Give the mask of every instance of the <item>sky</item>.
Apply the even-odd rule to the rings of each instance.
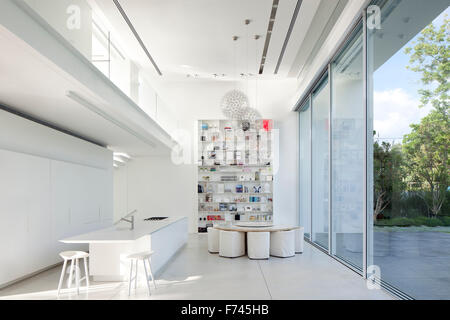
[[[411,129],[409,125],[413,123],[419,123],[421,119],[429,113],[432,107],[428,106],[419,109],[420,97],[418,90],[421,86],[421,74],[405,69],[409,62],[409,56],[404,53],[404,48],[410,45],[418,36],[409,41],[406,45],[387,61],[375,72],[374,79],[374,128],[377,132],[377,136],[382,140],[401,142],[402,138],[404,134],[410,133]],[[447,8],[443,13],[436,18],[433,22],[438,27],[442,24],[445,14],[450,15],[450,8]]]

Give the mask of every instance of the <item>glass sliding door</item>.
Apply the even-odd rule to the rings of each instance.
[[[423,1],[419,0],[374,1],[382,15],[378,19],[376,10],[368,11],[367,24],[368,105],[368,193],[367,197],[368,249],[368,274],[381,279],[386,286],[398,294],[420,299],[450,299],[450,176],[448,166],[448,152],[450,139],[448,74],[449,66],[448,54],[450,22],[448,18],[450,0]]]
[[[365,132],[363,91],[364,93],[363,68],[363,46],[362,23],[361,23],[336,59],[331,63],[332,103],[332,178],[331,182],[332,190],[332,253],[339,258],[362,271],[363,265],[363,242],[364,190],[363,186],[365,170],[364,161],[364,147]]]
[[[300,178],[299,189],[300,225],[304,227],[304,234],[307,239],[310,239],[311,233],[311,110],[309,98],[300,109],[299,120],[299,141],[300,145],[299,150],[299,170]]]
[[[329,171],[330,157],[329,153],[330,107],[330,91],[329,87],[328,76],[324,77],[312,94],[312,175],[311,179],[312,185],[312,241],[324,248],[328,250],[329,244]]]

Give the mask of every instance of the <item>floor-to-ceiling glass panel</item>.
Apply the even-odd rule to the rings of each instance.
[[[327,76],[319,85],[312,95],[312,241],[327,249],[328,249],[329,233],[329,133],[330,125],[329,121],[330,103],[330,93],[328,79]]]
[[[299,172],[300,176],[299,191],[300,225],[304,227],[304,233],[306,238],[310,239],[311,229],[311,113],[309,98],[299,110],[299,165]]]
[[[375,2],[369,9],[367,18],[368,54],[369,141],[368,169],[368,259],[369,275],[375,272],[383,281],[414,298],[423,299],[450,299],[450,202],[448,156],[450,133],[448,86],[450,24],[448,18],[450,0],[425,1],[421,0],[384,0]]]
[[[331,183],[332,189],[332,253],[362,271],[363,257],[363,242],[364,190],[363,186],[365,170],[364,162],[365,144],[364,103],[363,98],[364,87],[363,76],[363,38],[361,25],[354,33],[343,50],[332,64],[331,70],[332,96],[332,178]]]

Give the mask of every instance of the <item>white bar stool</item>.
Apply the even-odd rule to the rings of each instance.
[[[136,253],[128,255],[127,258],[131,260],[130,270],[129,285],[129,290],[128,295],[130,295],[131,291],[131,284],[132,280],[135,280],[135,290],[137,287],[138,265],[138,261],[142,261],[143,263],[145,273],[146,277],[146,282],[148,289],[149,295],[151,295],[150,286],[149,284],[150,278],[147,271],[146,265],[146,261],[148,262],[149,266],[149,272],[154,286],[156,290],[156,287],[155,278],[154,278],[151,267],[151,255],[155,252],[151,251],[146,251],[144,252]],[[133,278],[133,263],[135,263],[135,275]]]
[[[74,262],[75,264],[75,280],[76,284],[77,294],[79,294],[79,287],[82,280],[86,281],[87,290],[89,287],[89,273],[87,263],[87,259],[90,255],[86,252],[80,251],[66,251],[59,254],[64,259],[63,268],[61,274],[57,292],[57,296],[59,296],[67,266],[67,262],[71,260],[71,263],[69,275],[68,288],[71,288],[73,276],[74,268]],[[79,263],[79,259],[83,258],[84,262],[85,273],[85,277],[80,278],[79,270],[80,272]]]

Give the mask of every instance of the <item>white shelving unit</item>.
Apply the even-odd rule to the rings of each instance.
[[[207,227],[217,223],[228,221],[235,221],[260,222],[273,221],[273,155],[272,120],[260,120],[250,123],[245,121],[231,120],[199,120],[198,125],[198,139],[199,143],[198,152],[198,232],[205,232]]]

